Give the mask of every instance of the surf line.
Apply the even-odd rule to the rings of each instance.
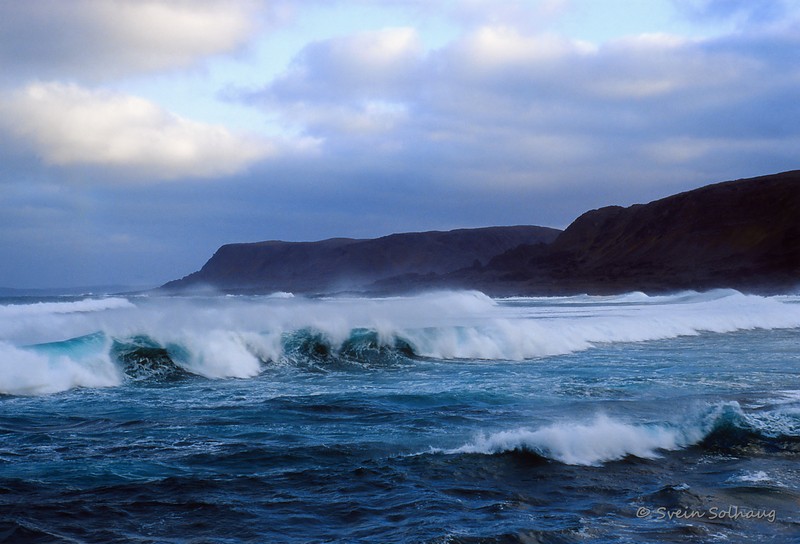
[[[658,507],[653,509],[645,507],[638,507],[635,516],[640,519],[649,519],[657,521],[685,520],[694,519],[721,520],[764,520],[773,524],[776,520],[776,510],[742,508],[735,505],[729,505],[725,507],[712,506],[706,510],[698,509]]]

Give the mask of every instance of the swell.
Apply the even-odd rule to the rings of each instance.
[[[631,423],[602,414],[589,421],[565,421],[533,429],[521,428],[480,435],[462,446],[452,449],[432,449],[433,453],[456,455],[470,454],[493,455],[517,454],[572,465],[595,466],[628,458],[658,459],[666,452],[695,448],[702,452],[729,454],[739,452],[790,455],[800,455],[800,411],[785,408],[761,413],[746,413],[736,401],[710,405],[679,422],[657,423]]]
[[[127,379],[136,381],[147,380],[176,380],[187,375],[186,371],[175,363],[168,348],[161,346],[146,336],[136,336],[125,341],[113,340],[111,347],[111,356],[118,363]]]
[[[143,334],[122,338],[112,338],[99,332],[59,342],[43,343],[20,348],[0,342],[0,393],[19,395],[49,394],[77,387],[102,387],[115,386],[132,381],[172,381],[194,375],[211,379],[252,377],[259,374],[267,364],[287,365],[308,370],[323,371],[358,368],[380,368],[405,362],[416,357],[410,343],[398,338],[383,339],[375,330],[355,329],[342,342],[336,342],[324,333],[309,328],[293,332],[280,334],[248,334],[223,331],[210,331],[206,336],[188,332],[179,341],[165,341]]]
[[[213,297],[192,299],[144,298],[133,301],[123,298],[91,299],[67,302],[0,306],[0,392],[11,394],[43,394],[78,387],[115,386],[130,380],[179,378],[187,373],[212,379],[255,377],[270,363],[324,371],[341,368],[382,368],[417,358],[521,361],[571,353],[610,343],[640,342],[713,332],[723,333],[756,328],[768,329],[800,327],[800,304],[791,298],[749,296],[731,290],[652,297],[639,293],[615,297],[575,297],[564,299],[516,299],[497,302],[477,292],[449,292],[384,299],[304,299],[297,297]]]
[[[108,353],[107,340],[103,334],[94,334],[60,343],[45,344],[24,348],[20,348],[4,342],[0,342],[0,394],[21,395],[36,395],[56,393],[78,387],[106,387],[120,385],[122,381],[122,376],[118,368],[112,362]]]
[[[384,338],[375,330],[359,328],[351,331],[344,341],[337,342],[322,332],[311,329],[305,329],[282,335],[282,353],[278,361],[296,365],[306,368],[312,368],[320,370],[329,370],[356,366],[364,368],[379,368],[405,362],[417,357],[413,347],[409,342],[401,337],[395,336]]]
[[[0,305],[0,319],[14,319],[27,316],[44,316],[54,314],[101,312],[114,309],[133,308],[134,306],[128,299],[119,297],[98,298],[87,298],[75,301],[53,302],[42,302]]]

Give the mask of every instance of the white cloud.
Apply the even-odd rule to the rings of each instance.
[[[355,135],[374,135],[392,130],[406,121],[410,115],[403,102],[392,99],[395,95],[404,94],[404,85],[415,85],[414,71],[420,66],[423,54],[419,37],[414,29],[405,27],[381,29],[313,43],[304,49],[287,72],[273,83],[270,97],[265,101],[277,103],[284,122],[323,137],[327,134],[342,132]]]
[[[409,28],[387,28],[312,43],[304,48],[285,75],[278,79],[273,86],[275,92],[289,96],[314,96],[320,100],[330,101],[360,95],[390,92],[408,80],[410,73],[419,63],[422,57],[422,48],[416,30]],[[340,89],[345,95],[336,95]]]
[[[263,3],[252,0],[42,0],[31,1],[0,0],[0,70],[30,77],[58,78],[67,75],[71,77],[81,76],[97,80],[128,74],[185,67],[204,57],[229,52],[244,44],[257,31],[259,19],[267,17]]]
[[[496,26],[512,25],[518,27],[539,28],[568,12],[571,7],[571,0],[540,0],[533,2],[526,0],[505,0],[501,3],[494,0],[458,0],[448,5],[451,17],[470,27],[478,27],[487,25]]]
[[[455,49],[462,55],[461,62],[475,67],[499,69],[510,67],[524,68],[541,63],[562,61],[567,58],[574,55],[589,54],[595,51],[595,47],[587,43],[569,39],[555,34],[524,34],[512,27],[504,26],[486,26],[478,29],[456,44]]]
[[[420,52],[420,44],[416,31],[412,28],[406,27],[402,28],[392,28],[362,33],[343,39],[336,40],[332,43],[334,56],[338,58],[351,58],[360,66],[366,69],[382,71],[389,69],[398,64],[403,64],[414,58]]]
[[[382,149],[394,154],[395,164],[424,164],[425,172],[441,171],[450,185],[460,183],[459,170],[481,171],[484,183],[498,184],[506,180],[562,179],[569,169],[575,182],[582,180],[577,171],[647,171],[647,165],[672,160],[677,164],[698,167],[710,157],[725,162],[724,143],[752,132],[755,142],[771,130],[794,135],[797,131],[789,113],[797,110],[792,92],[800,73],[794,60],[798,44],[794,33],[777,30],[750,35],[741,34],[712,39],[692,39],[669,33],[640,34],[595,45],[554,33],[531,31],[508,25],[487,25],[474,28],[439,49],[422,51],[409,31],[370,33],[313,43],[297,56],[292,67],[255,97],[271,112],[299,125],[300,132],[322,138],[331,156],[366,149]],[[784,149],[731,145],[726,148],[756,163],[785,164],[793,155]],[[391,104],[391,108],[368,108],[369,104]],[[379,47],[383,41],[396,47]]]
[[[145,179],[170,179],[182,177],[212,177],[240,172],[254,162],[275,154],[277,150],[275,144],[233,133],[223,127],[200,123],[176,116],[141,98],[102,90],[91,90],[73,84],[37,83],[6,96],[0,106],[0,127],[25,144],[46,163],[56,165],[88,165],[113,167]]]

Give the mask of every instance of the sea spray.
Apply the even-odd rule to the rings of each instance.
[[[579,465],[599,465],[605,462],[618,460],[630,455],[643,458],[655,458],[660,456],[659,450],[672,450],[679,449],[694,441],[698,441],[702,436],[688,435],[681,429],[659,425],[635,425],[612,419],[605,415],[597,415],[594,420],[587,423],[566,422],[553,424],[534,430],[520,429],[495,433],[488,436],[480,436],[474,442],[446,452],[452,454],[472,453],[491,454],[514,451],[528,451],[566,464]]]
[[[120,385],[122,381],[122,374],[117,366],[111,360],[105,347],[96,353],[89,355],[85,354],[77,360],[68,353],[40,352],[30,349],[22,349],[0,341],[0,394],[19,395],[39,395],[56,393],[78,387],[108,387]]]
[[[800,440],[800,414],[783,412],[760,414],[745,414],[738,402],[733,401],[712,404],[695,410],[680,420],[673,422],[631,423],[599,413],[587,422],[559,421],[534,429],[520,428],[479,435],[472,441],[459,447],[447,450],[434,448],[430,451],[451,454],[495,454],[511,452],[528,452],[556,461],[571,465],[597,466],[631,456],[647,459],[660,458],[664,452],[678,450],[709,440],[709,446],[726,445],[745,445],[735,443],[740,440],[788,437]]]
[[[181,334],[175,343],[167,341],[163,343],[168,346],[167,350],[173,361],[188,372],[212,379],[219,378],[245,378],[257,376],[261,370],[261,361],[250,347],[257,343],[262,349],[265,344],[257,334],[222,330],[210,330],[200,334],[193,332]]]
[[[0,438],[0,531],[8,541],[155,541],[303,542],[586,541],[620,544],[634,542],[793,541],[798,525],[798,411],[796,299],[751,297],[725,291],[668,296],[584,297],[495,301],[476,293],[440,293],[385,299],[319,299],[246,297],[139,297],[100,311],[34,311],[0,320]],[[658,519],[659,513],[701,512],[703,517]]]
[[[130,300],[119,297],[43,303],[0,305],[0,341],[17,348],[71,340],[98,333],[108,340],[97,382],[102,385],[115,384],[105,367],[116,364],[110,345],[146,336],[168,352],[173,362],[185,371],[211,379],[253,378],[269,364],[302,363],[292,345],[297,334],[305,330],[310,337],[319,336],[318,346],[332,356],[369,367],[376,356],[393,351],[395,359],[406,357],[444,360],[523,361],[581,352],[603,345],[647,341],[760,328],[765,330],[800,327],[800,305],[792,299],[743,295],[733,290],[651,297],[640,293],[614,297],[521,298],[498,302],[478,292],[441,292],[414,296],[377,299],[348,298],[310,299],[299,297],[143,297]],[[71,351],[62,366],[79,365],[75,368],[97,368],[97,355]],[[2,363],[17,374],[27,372],[7,355]],[[95,382],[88,379],[77,379],[77,387]],[[374,350],[362,342],[368,336]],[[30,390],[51,391],[44,385]]]

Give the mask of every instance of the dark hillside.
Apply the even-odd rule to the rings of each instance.
[[[573,292],[614,292],[636,290],[702,289],[728,287],[753,291],[788,289],[800,282],[800,170],[779,174],[714,184],[645,204],[625,208],[612,206],[586,212],[578,218],[547,248],[517,248],[494,259],[488,266],[503,277],[525,279],[525,290],[537,291],[537,286]]]
[[[800,286],[800,170],[714,184],[644,204],[627,207],[611,206],[583,213],[563,232],[548,228],[524,226],[397,234],[369,240],[337,239],[300,243],[271,241],[251,244],[232,244],[221,247],[200,271],[165,285],[164,289],[176,291],[207,285],[225,291],[252,292],[289,291],[300,293],[326,293],[348,291],[391,293],[440,288],[472,288],[494,295],[535,294],[613,293],[637,290],[655,292],[688,289],[732,288],[753,292],[781,292]]]
[[[515,226],[396,234],[369,240],[333,239],[316,242],[286,242],[274,241],[244,244],[233,244],[222,246],[200,271],[165,285],[165,290],[181,290],[199,286],[209,286],[225,291],[251,291],[255,292],[288,291],[299,293],[315,293],[365,289],[373,283],[390,277],[406,275],[441,275],[469,266],[486,264],[494,256],[519,245],[529,243],[552,242],[560,232],[555,229],[531,226]]]

